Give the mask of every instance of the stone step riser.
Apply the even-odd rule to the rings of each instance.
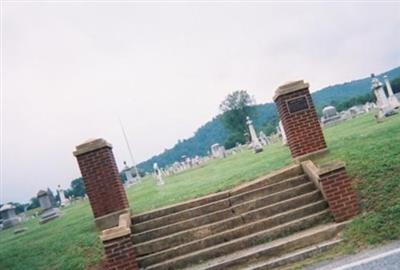
[[[195,208],[183,211],[173,214],[154,219],[144,222],[138,224],[134,224],[134,232],[142,232],[153,229],[170,224],[176,223],[180,221],[185,220],[204,215],[205,214],[214,212],[225,209],[230,207],[230,203],[228,199],[218,201],[214,202],[205,206]]]
[[[250,182],[246,183],[235,188],[230,191],[230,195],[233,196],[247,192],[253,190],[264,187],[264,186],[274,184],[305,173],[303,171],[301,167],[302,166],[293,165],[289,167],[282,170],[277,171],[271,174],[264,177],[261,177],[261,180],[257,180]]]
[[[313,183],[309,181],[308,183],[294,187],[294,188],[286,190],[263,197],[237,205],[232,207],[234,213],[238,214],[242,214],[262,207],[280,202],[297,196],[303,194],[316,190],[316,189]]]
[[[137,224],[151,220],[157,218],[193,208],[197,207],[224,199],[230,196],[233,196],[256,189],[282,181],[303,174],[302,169],[300,165],[293,165],[281,170],[277,171],[271,174],[267,175],[248,183],[242,185],[234,189],[227,191],[217,193],[199,198],[191,200],[187,202],[178,204],[155,210],[151,211],[138,215],[132,216],[132,223]]]
[[[276,259],[270,260],[266,262],[260,263],[255,266],[251,266],[244,268],[239,269],[254,270],[268,270],[273,269],[291,264],[302,261],[313,256],[331,249],[337,246],[341,242],[340,238],[339,240],[332,240],[325,242],[321,244],[317,243],[319,245],[313,245],[304,249],[297,250],[294,252]]]
[[[207,215],[199,216],[195,218],[154,229],[153,230],[139,231],[136,225],[132,225],[133,237],[134,243],[139,243],[155,239],[181,231],[188,230],[188,229],[223,220],[233,217],[242,213],[248,212],[253,210],[287,200],[298,195],[301,195],[316,189],[312,182],[308,182],[308,183],[297,186],[291,189],[286,190],[255,200],[251,201],[229,208],[211,213]],[[249,215],[248,219],[250,219]]]
[[[266,195],[275,193],[295,187],[310,182],[310,180],[308,180],[306,176],[302,175],[301,175],[278,183],[257,189],[246,192],[235,196],[230,196],[230,201],[231,205],[237,205],[247,201],[254,200],[254,199],[266,196]]]
[[[323,199],[322,194],[317,190],[304,190],[304,192],[299,193],[299,196],[287,199],[274,204],[265,206],[248,212],[242,213],[241,216],[245,223],[249,223],[258,220],[291,210],[302,206],[316,202]]]
[[[200,216],[227,208],[234,204],[243,203],[252,199],[256,199],[258,197],[266,196],[272,194],[306,183],[311,181],[306,181],[306,176],[300,176],[287,181],[282,181],[281,183],[275,184],[249,192],[230,197],[204,205],[157,218],[134,225],[134,231],[141,232],[153,229],[170,224],[176,223],[180,221]]]
[[[163,261],[166,259],[170,259],[173,257],[164,258],[153,256],[138,258],[139,265],[142,267],[149,267],[146,269],[155,269],[159,270],[164,269],[175,269],[185,267],[191,264],[196,263],[215,257],[221,256],[249,247],[284,236],[284,235],[308,228],[329,218],[329,213],[325,211],[314,215],[282,225],[276,228],[274,228],[257,233],[216,246],[214,246],[204,249],[199,249],[199,251],[185,256],[175,258],[175,260]],[[164,262],[158,263],[160,260]]]
[[[280,256],[308,246],[317,244],[331,239],[335,237],[340,230],[340,229],[336,227],[325,231],[320,231],[314,234],[310,235],[288,242],[277,245],[265,250],[261,250],[255,254],[247,256],[239,257],[230,261],[208,267],[203,268],[202,270],[220,270],[231,269],[233,270],[246,269],[246,265],[262,260],[264,260]],[[171,268],[162,268],[165,269],[178,269],[173,267]]]
[[[133,216],[131,220],[133,224],[137,224],[148,221],[153,219],[183,211],[193,208],[208,204],[214,202],[225,199],[229,197],[229,191],[226,191],[213,194],[200,198],[188,201],[189,202],[182,203],[155,210],[138,215]]]
[[[253,233],[268,229],[318,212],[327,208],[327,205],[325,201],[319,201],[315,203],[298,205],[299,208],[280,214],[276,215],[246,224],[240,216],[233,218],[233,222],[228,224],[233,226],[228,228],[225,224],[221,223],[221,226],[213,229],[206,227],[173,236],[167,237],[159,241],[154,241],[136,246],[136,254],[139,256],[156,252],[176,246],[183,245],[181,248],[174,249],[158,255],[159,257],[158,261],[182,255],[196,250],[201,249],[247,235],[251,232]],[[202,241],[192,242],[192,241],[201,240]],[[279,209],[278,205],[276,208]]]

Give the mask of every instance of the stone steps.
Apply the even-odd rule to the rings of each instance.
[[[275,265],[282,265],[317,252],[316,244],[330,240],[337,231],[335,224],[319,226],[331,221],[331,215],[327,204],[313,182],[309,180],[299,165],[293,165],[286,168],[229,190],[171,206],[155,210],[136,216],[132,216],[132,239],[136,253],[136,258],[141,268],[154,270],[177,269],[269,269]],[[278,242],[283,239],[289,243]],[[313,230],[316,225],[317,229]]]
[[[284,236],[296,232],[309,228],[317,224],[327,221],[330,217],[329,211],[325,210],[320,212],[292,221],[283,224],[272,228],[254,233],[246,232],[249,234],[229,241],[199,249],[193,249],[189,246],[186,247],[189,253],[175,257],[173,254],[174,248],[170,249],[170,257],[165,257],[158,255],[163,254],[166,252],[161,252],[155,256],[138,257],[137,259],[141,267],[145,267],[145,269],[159,270],[164,269],[177,269],[187,267],[191,265],[215,258],[223,256],[255,246]],[[178,245],[177,250],[183,250]]]
[[[141,243],[135,245],[137,253],[140,256],[166,249],[170,247],[184,244],[196,240],[202,239],[210,236],[219,237],[226,241],[226,235],[223,233],[229,230],[243,228],[245,234],[251,226],[249,225],[260,223],[266,228],[266,224],[260,222],[265,220],[269,224],[278,224],[282,223],[282,217],[289,219],[294,217],[289,215],[292,211],[295,216],[299,212],[299,217],[310,212],[310,210],[317,211],[325,209],[327,206],[321,195],[318,191],[314,190],[309,192],[287,200],[281,201],[277,203],[259,208],[213,223],[168,235],[164,237]]]
[[[327,240],[326,244],[337,244],[335,238],[345,225],[345,223],[336,224],[330,223],[313,227],[291,235],[269,242],[242,249],[224,256],[221,256],[196,265],[188,265],[184,270],[219,270],[228,269],[232,270],[241,269],[253,270],[266,269],[272,269],[287,263],[302,260],[299,254],[303,253],[307,254],[307,249],[311,249],[315,245],[320,245],[323,249],[323,243]],[[180,269],[172,266],[171,268],[162,268],[165,269]]]
[[[300,165],[292,165],[285,168],[261,177],[255,180],[248,183],[243,184],[231,190],[212,194],[199,198],[198,198],[181,203],[157,209],[137,215],[132,216],[132,224],[137,224],[157,218],[168,215],[214,202],[232,196],[262,187],[271,184],[275,183],[303,174],[302,169]]]
[[[229,196],[223,199],[180,211],[141,222],[134,224],[132,230],[137,233],[142,232],[170,224],[176,223],[180,221],[185,220],[221,210],[229,207],[232,205],[242,203],[246,201],[253,200],[261,196],[265,196],[274,193],[285,190],[303,183],[309,183],[304,175],[300,175],[281,182],[268,185],[252,190],[237,194],[233,196]]]
[[[275,184],[231,197],[232,201],[228,198],[217,202],[194,208],[193,212],[198,214],[193,217],[193,213],[189,213],[191,209],[161,217],[137,224],[132,225],[133,237],[134,243],[140,243],[168,235],[195,227],[228,219],[245,212],[271,204],[282,201],[300,194],[314,190],[316,189],[313,184],[303,176],[297,176],[281,183]],[[174,218],[178,221],[174,223],[168,223]],[[264,195],[263,197],[253,197],[256,192],[259,196]],[[243,197],[253,200],[244,201]],[[205,210],[211,210],[207,213]],[[220,207],[222,209],[216,210]],[[253,194],[247,194],[251,192]]]

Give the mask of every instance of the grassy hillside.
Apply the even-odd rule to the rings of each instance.
[[[361,117],[324,130],[330,152],[328,156],[317,162],[321,163],[338,158],[344,160],[360,197],[363,213],[353,221],[345,233],[346,242],[345,246],[350,250],[367,245],[400,238],[400,165],[400,115],[393,116],[380,124],[376,123],[372,114],[368,114]],[[14,270],[25,269],[72,269],[76,270],[83,269],[98,262],[102,254],[102,250],[94,228],[93,219],[87,200],[63,209],[64,216],[47,224],[39,225],[37,220],[32,220],[24,224],[28,229],[24,234],[15,235],[10,230],[0,231],[0,269]],[[139,184],[128,189],[128,195],[131,207],[136,213],[225,189],[291,163],[288,148],[278,144],[266,147],[263,153],[256,155],[249,151],[245,151],[221,160],[212,161],[203,167],[185,172],[166,178],[166,186],[156,187],[153,179],[148,177]]]
[[[218,116],[199,128],[191,138],[178,142],[176,145],[160,154],[154,156],[150,159],[143,162],[138,165],[141,170],[147,171],[151,171],[155,161],[162,167],[171,164],[180,159],[182,155],[190,156],[201,155],[205,155],[212,144],[216,143],[223,144],[228,136],[228,131],[226,131],[221,122]],[[365,95],[370,92],[371,81],[370,76],[362,79],[326,87],[317,91],[312,94],[317,110],[320,111],[327,105],[335,105],[353,98]],[[268,103],[255,106],[256,112],[256,116],[253,121],[257,130],[261,130],[263,128],[266,134],[274,130],[277,125],[277,111],[274,103]],[[392,69],[377,76],[381,78],[386,74],[391,79],[400,78],[400,67]]]

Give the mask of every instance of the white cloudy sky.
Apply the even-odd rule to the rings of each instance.
[[[303,78],[310,82],[312,90],[336,83],[367,76],[372,72],[378,73],[400,65],[400,3],[341,4],[337,3],[216,3],[100,3],[84,4],[83,3],[3,3],[1,16],[2,28],[2,79],[1,114],[2,125],[1,158],[1,185],[0,202],[11,201],[25,202],[39,190],[48,187],[54,189],[59,183],[66,188],[71,180],[80,176],[76,161],[72,154],[75,146],[89,138],[102,137],[113,143],[118,165],[129,159],[118,122],[119,115],[125,124],[136,160],[142,161],[172,145],[180,138],[190,137],[197,128],[218,113],[218,105],[229,92],[238,89],[246,89],[261,103],[271,101],[275,89],[283,82]]]

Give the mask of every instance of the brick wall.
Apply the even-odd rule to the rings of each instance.
[[[123,186],[120,180],[118,170],[110,144],[100,144],[98,148],[91,151],[76,154],[78,162],[85,186],[88,197],[95,217],[100,217],[124,209],[129,208],[127,197]]]
[[[326,145],[318,118],[308,87],[301,89],[282,95],[278,95],[275,99],[279,115],[281,120],[287,137],[287,141],[293,158],[299,157],[307,154],[321,150],[326,149]],[[308,102],[309,109],[293,113],[289,112],[287,104],[287,101],[300,96],[305,96]]]
[[[134,247],[130,235],[125,236],[103,242],[105,251],[105,263],[106,269],[111,270],[135,270],[140,269],[136,261],[136,257]]]
[[[349,176],[347,175],[345,167],[342,167],[337,169],[320,175],[320,180],[321,190],[323,194],[329,205],[331,212],[333,215],[336,222],[341,222],[349,219],[357,215],[359,211],[358,200],[355,192],[351,184]]]

